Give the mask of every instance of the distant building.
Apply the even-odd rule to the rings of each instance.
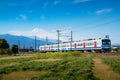
[[[119,52],[120,54],[120,45],[112,45],[112,52]]]
[[[19,53],[26,52],[31,52],[29,53],[34,52],[34,49],[32,48],[20,48],[19,51]]]

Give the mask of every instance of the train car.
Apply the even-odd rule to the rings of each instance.
[[[73,50],[82,51],[88,51],[92,52],[90,51],[99,52],[110,52],[111,50],[111,40],[109,39],[87,39],[85,40],[72,42],[71,44],[71,42],[61,43],[60,43],[58,48],[58,44],[47,45],[43,45],[39,47],[40,51],[41,52],[45,52],[52,51],[53,52],[58,51],[59,48],[59,51],[75,51]]]

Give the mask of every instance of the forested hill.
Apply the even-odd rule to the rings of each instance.
[[[34,39],[27,37],[22,36],[18,36],[7,34],[2,34],[4,35],[0,35],[0,38],[2,38],[6,39],[10,46],[11,48],[12,44],[15,44],[20,45],[20,48],[26,47],[25,48],[33,47],[34,49],[35,43],[35,39]],[[45,44],[47,43],[43,40],[36,40],[36,44],[37,48],[41,45]]]

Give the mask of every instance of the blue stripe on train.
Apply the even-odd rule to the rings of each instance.
[[[86,47],[85,49],[87,50],[95,49],[94,47]],[[83,49],[85,48],[76,48],[76,50],[85,50]],[[68,48],[68,50],[74,50],[74,48]],[[97,47],[96,49],[101,49],[103,47]]]
[[[94,49],[94,47],[86,47],[86,48],[84,49],[88,50]],[[85,50],[83,49],[85,48],[76,48],[76,50],[81,50]],[[57,51],[59,49],[51,49],[51,51]],[[75,50],[74,48],[68,48],[68,50]],[[103,47],[98,47],[95,49],[101,49]],[[63,48],[60,50],[67,50],[67,48]]]
[[[74,50],[74,48],[68,48],[68,50]]]

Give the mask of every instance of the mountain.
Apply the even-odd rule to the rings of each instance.
[[[27,37],[22,36],[18,36],[7,34],[2,34],[4,35],[0,35],[0,38],[2,38],[6,39],[10,46],[11,48],[12,44],[16,44],[20,46],[20,48],[26,48],[33,47],[34,49],[35,45],[35,39],[34,39]],[[37,48],[41,45],[46,44],[46,41],[44,40],[36,40],[36,48]],[[49,41],[49,43],[50,43],[50,42]]]
[[[120,45],[112,45],[112,47],[115,47],[120,48]]]

